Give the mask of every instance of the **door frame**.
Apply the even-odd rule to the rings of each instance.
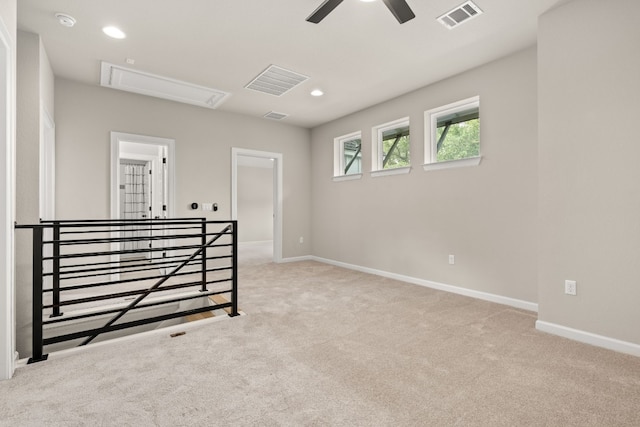
[[[16,109],[15,82],[15,43],[0,15],[0,309],[0,364],[0,380],[8,379],[12,377],[16,365],[15,308],[14,231],[15,209],[15,113]]]
[[[274,208],[273,229],[273,261],[276,263],[282,263],[283,220],[283,157],[282,153],[269,152],[254,150],[232,147],[231,154],[231,220],[237,220],[238,188],[237,182],[238,174],[238,157],[252,157],[273,160],[274,179],[273,182],[273,204]]]
[[[167,159],[167,186],[166,184],[167,218],[175,218],[175,140],[171,139],[112,131],[110,136],[111,140],[111,220],[119,219],[120,211],[120,195],[119,191],[120,185],[120,143],[125,142],[152,145],[159,147],[165,147]],[[111,251],[115,252],[119,250],[119,243],[111,243]],[[111,255],[111,262],[120,262],[119,254]],[[114,237],[120,237],[119,226],[114,231]],[[117,274],[112,274],[112,280],[118,280]]]

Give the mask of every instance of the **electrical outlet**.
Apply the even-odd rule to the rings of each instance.
[[[570,280],[565,280],[565,294],[574,296],[577,295],[577,285],[576,281]]]
[[[454,265],[455,263],[455,256],[451,254],[450,254],[448,258],[448,261],[450,265]]]
[[[303,236],[300,236],[299,239],[299,243],[302,244],[304,243],[304,239]]]

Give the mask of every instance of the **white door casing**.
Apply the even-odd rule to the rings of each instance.
[[[15,297],[14,264],[14,237],[15,199],[15,76],[15,54],[11,37],[1,17],[0,18],[0,380],[11,378],[14,372],[16,360],[15,343]]]

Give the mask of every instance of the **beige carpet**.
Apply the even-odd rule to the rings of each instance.
[[[0,382],[0,426],[281,426],[640,426],[640,359],[569,341],[534,330],[535,314],[313,262],[278,265],[269,263],[242,267],[240,275],[240,304],[248,315],[215,322],[204,321],[174,339],[166,333],[90,348],[19,369],[12,380]]]

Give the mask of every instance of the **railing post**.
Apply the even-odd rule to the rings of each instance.
[[[207,242],[206,237],[207,237],[206,233],[207,227],[206,219],[204,218],[202,219],[201,240],[201,245],[202,249],[201,254],[201,280],[202,282],[201,289],[202,293],[207,291]]]
[[[28,360],[28,364],[42,361],[47,359],[47,355],[43,355],[43,318],[42,320],[43,310],[43,227],[33,227],[33,265],[32,269],[33,279],[33,287],[32,318],[33,325],[32,330],[32,357]]]
[[[50,317],[57,317],[61,315],[60,308],[60,221],[53,221],[53,260],[52,265],[53,271],[52,270],[53,287],[53,313]]]
[[[238,242],[237,219],[232,222],[232,285],[231,302],[232,304],[230,316],[233,317],[238,315],[238,299],[237,295],[238,287],[238,276],[237,271],[238,265],[237,261],[238,249]]]

